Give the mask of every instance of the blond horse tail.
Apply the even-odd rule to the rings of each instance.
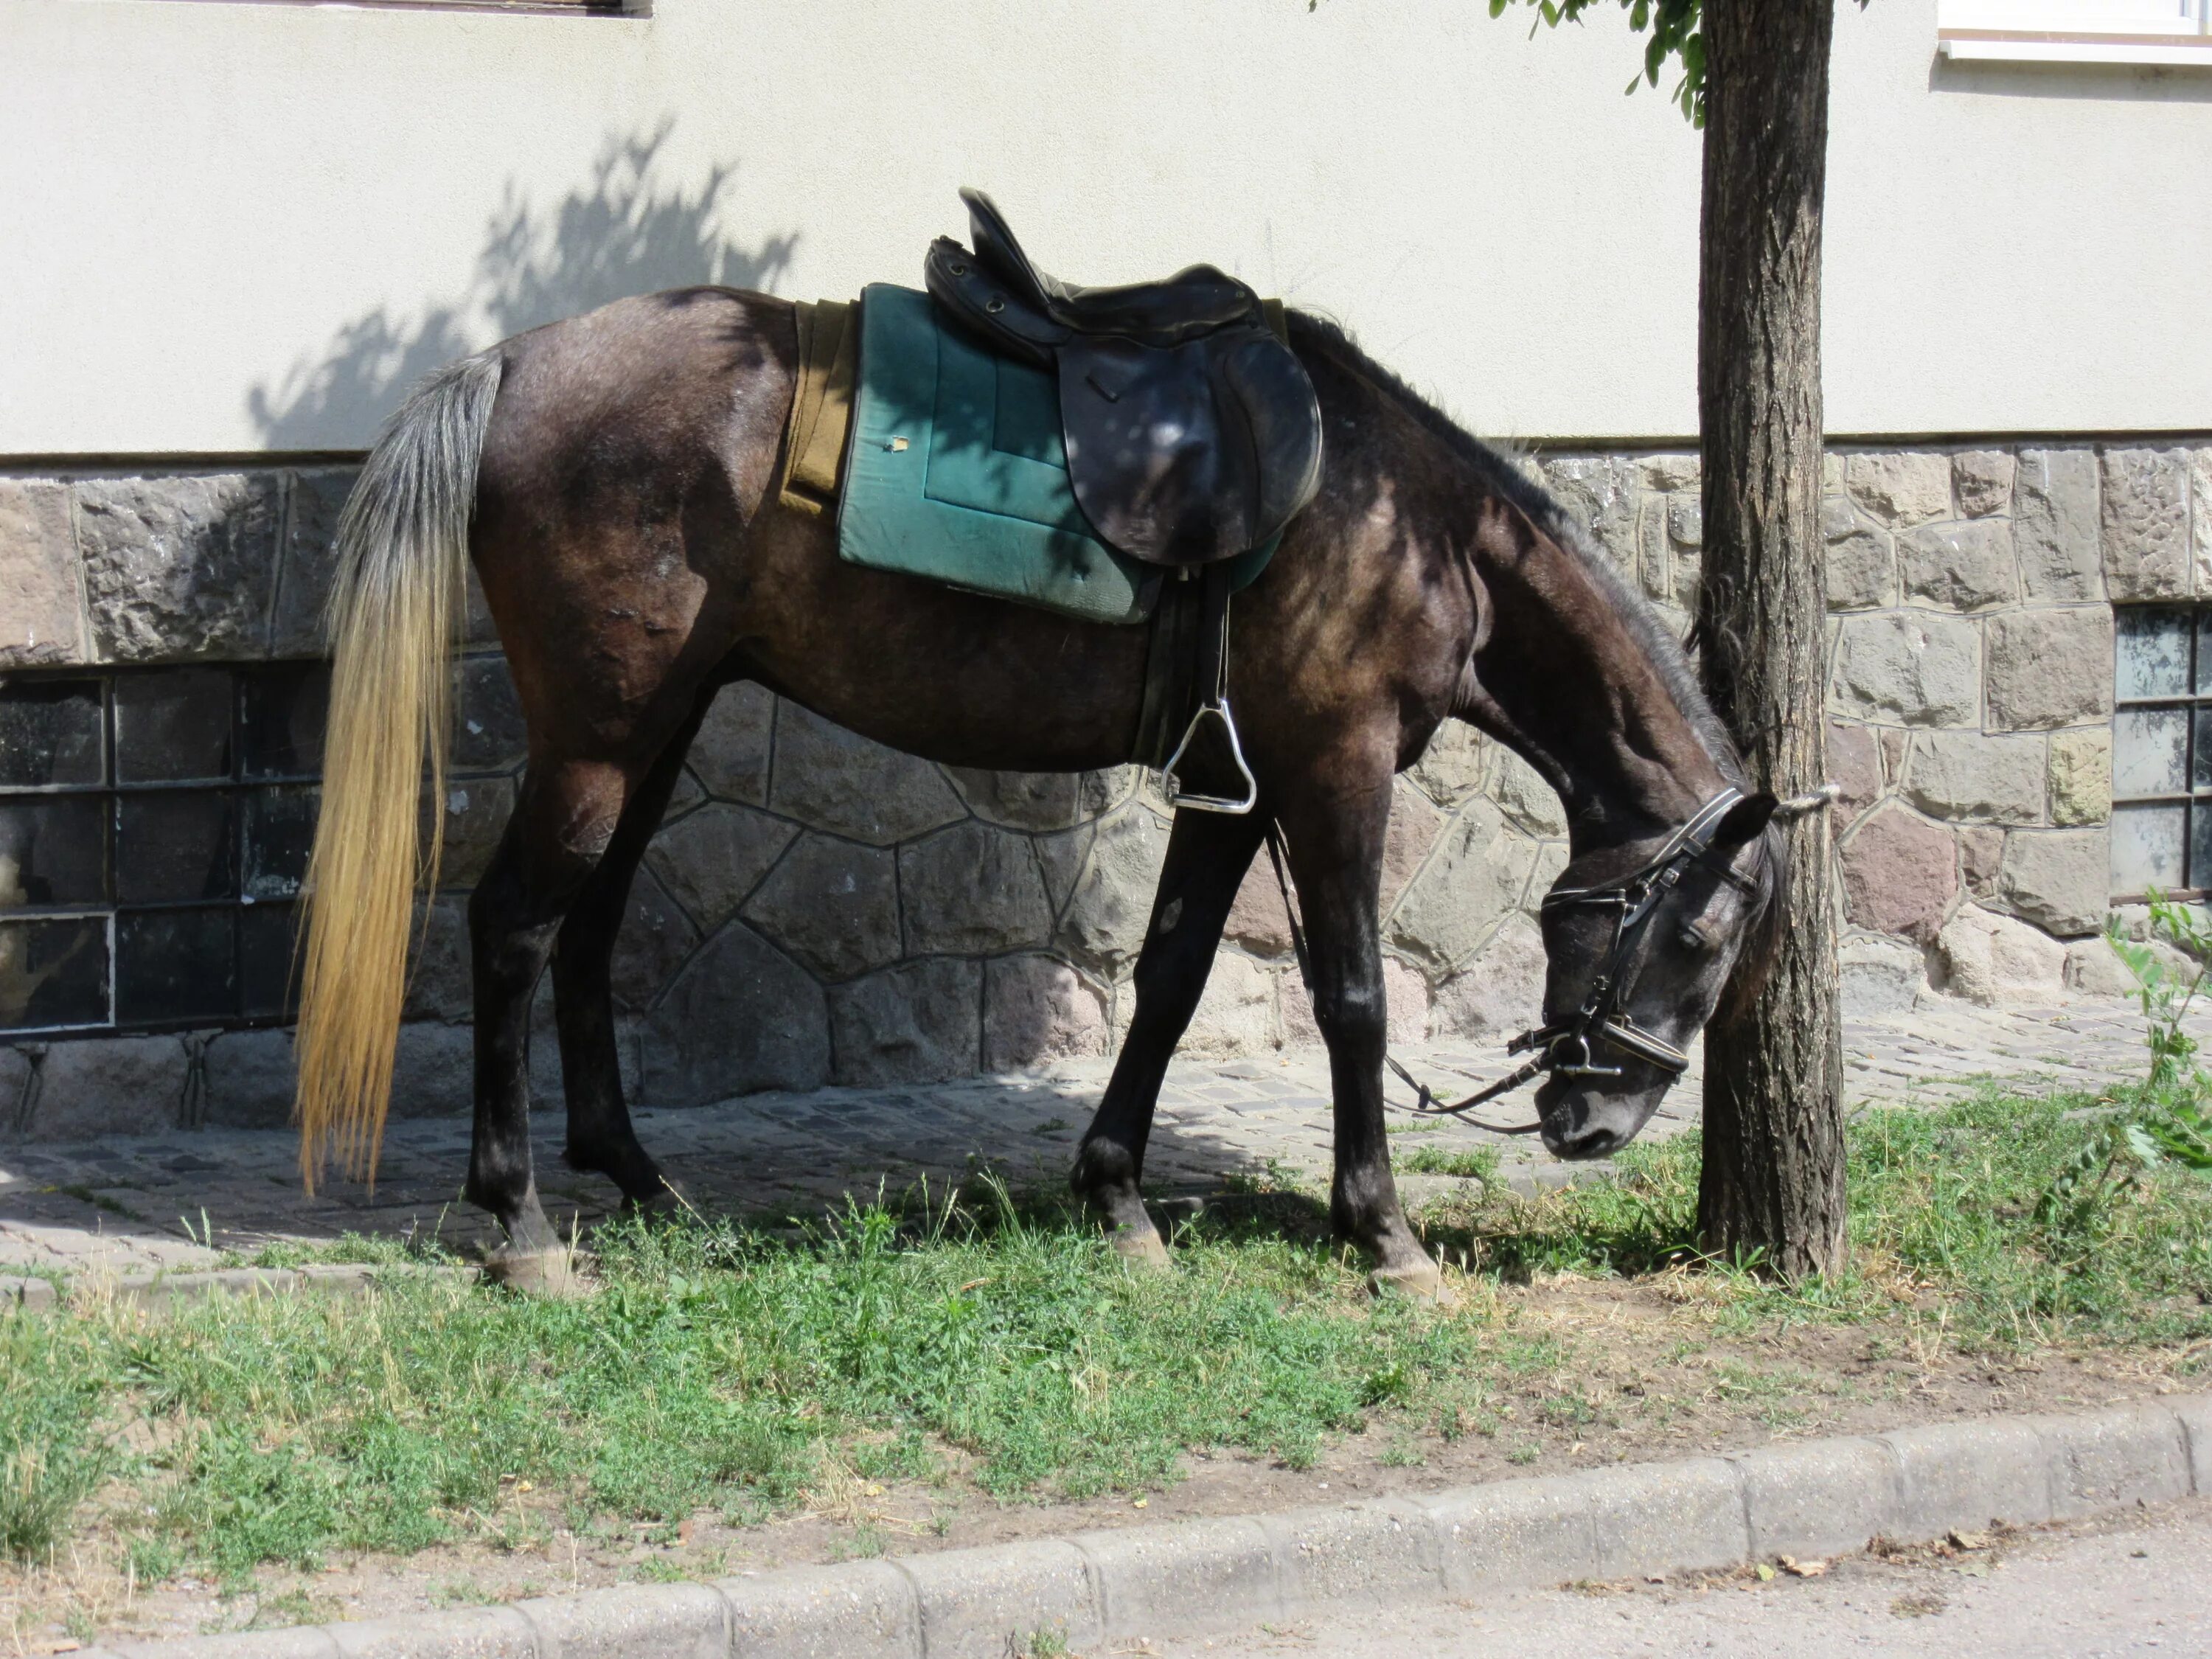
[[[320,811],[307,876],[297,1054],[301,1173],[311,1191],[333,1154],[348,1170],[373,1176],[391,1091],[395,1045],[403,1005],[414,890],[434,884],[441,852],[443,811],[432,810],[428,848],[419,846],[418,805],[426,774],[432,802],[442,802],[450,696],[449,655],[460,610],[478,461],[502,371],[496,349],[449,364],[426,379],[393,417],[371,453],[338,522],[336,573],[326,618],[334,659]]]

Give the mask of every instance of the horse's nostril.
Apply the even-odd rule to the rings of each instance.
[[[1561,1139],[1555,1148],[1556,1154],[1563,1159],[1583,1159],[1604,1156],[1614,1151],[1621,1143],[1621,1138],[1612,1129],[1601,1127],[1592,1127]]]

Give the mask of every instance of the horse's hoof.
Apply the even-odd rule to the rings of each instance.
[[[1129,1267],[1149,1271],[1165,1271],[1173,1265],[1170,1252],[1156,1229],[1149,1222],[1143,1228],[1126,1227],[1111,1230],[1109,1238],[1116,1252]]]
[[[568,1246],[557,1245],[544,1248],[518,1249],[509,1246],[493,1252],[486,1258],[483,1271],[486,1279],[523,1295],[553,1299],[580,1299],[592,1295],[598,1288],[587,1254]]]
[[[1458,1297],[1444,1283],[1440,1270],[1434,1263],[1425,1261],[1397,1267],[1378,1267],[1371,1273],[1370,1285],[1378,1294],[1389,1290],[1437,1307],[1449,1308],[1457,1306]]]

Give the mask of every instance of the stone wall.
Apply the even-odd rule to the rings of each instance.
[[[892,753],[748,687],[717,702],[636,884],[615,965],[623,1060],[635,1099],[673,1107],[763,1088],[910,1083],[1109,1053],[1131,1016],[1130,978],[1170,816],[1150,778],[1130,768],[1070,778],[963,772]],[[1838,831],[1847,997],[1859,1009],[1904,1008],[1931,988],[1987,1000],[2112,982],[2110,956],[2087,940],[2106,914],[2112,602],[2212,593],[2212,447],[2055,443],[1839,449],[1829,458],[1825,517],[1832,623],[1832,771],[1845,791]],[[352,469],[314,466],[0,477],[0,669],[312,655],[332,529]],[[1566,852],[1559,802],[1518,757],[1455,726],[1398,783],[1382,884],[1391,1024],[1396,1039],[1498,1036],[1534,1014],[1543,966],[1533,911]],[[19,1042],[0,1049],[0,1127],[46,1138],[191,1121],[279,1123],[289,1108],[289,1035],[269,1030]],[[506,822],[521,759],[521,726],[487,618],[473,605],[447,800],[448,889],[431,901],[401,1044],[397,1110],[465,1110],[469,1078],[465,896]],[[1525,459],[1679,629],[1694,607],[1701,527],[1694,455],[1551,453]],[[1246,882],[1186,1049],[1212,1056],[1259,1055],[1316,1039],[1265,860]],[[542,994],[532,1064],[542,1100],[558,1098],[549,990]]]

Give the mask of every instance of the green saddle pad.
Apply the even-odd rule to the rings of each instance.
[[[850,446],[838,512],[839,555],[853,564],[912,574],[981,593],[1027,603],[1088,623],[1140,623],[1151,615],[1164,572],[1127,557],[1098,539],[1075,499],[1067,471],[1056,386],[1050,374],[989,355],[943,321],[926,293],[873,283],[862,292],[859,368]],[[1279,536],[1233,561],[1232,589],[1249,586],[1272,557]]]

